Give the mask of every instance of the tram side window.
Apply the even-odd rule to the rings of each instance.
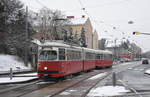
[[[87,52],[86,55],[86,59],[92,60],[90,59],[95,59],[95,54]]]
[[[77,53],[77,56],[76,56],[78,60],[81,60],[81,52],[79,50]]]
[[[86,59],[90,59],[90,53],[87,52],[86,55]]]
[[[100,58],[102,61],[103,57],[103,54],[100,54]]]
[[[96,59],[102,60],[103,59],[103,55],[101,54],[97,54],[96,57]]]
[[[108,59],[112,59],[112,55],[110,54],[106,54],[105,53],[104,58],[110,60]]]
[[[107,57],[106,54],[104,54],[104,58],[106,61]]]
[[[65,49],[61,49],[60,47],[59,52],[59,60],[65,60]]]
[[[100,54],[97,54],[96,57],[96,59],[100,59]]]
[[[69,50],[67,50],[67,60],[71,60],[71,51]]]
[[[81,58],[81,52],[79,51],[69,50],[67,51],[68,55],[67,60],[80,60]]]
[[[112,55],[110,53],[109,55],[109,59],[112,59]]]
[[[71,50],[67,50],[67,60],[72,60],[73,55],[72,57],[72,51]]]
[[[56,60],[57,58],[57,52],[55,51],[42,51],[39,56],[39,59],[42,60]]]

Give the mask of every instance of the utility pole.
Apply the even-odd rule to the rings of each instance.
[[[25,31],[26,29],[26,34],[25,39],[26,37],[25,41],[26,39],[25,46],[25,64],[27,67],[28,61],[28,7],[26,5],[26,24]]]
[[[94,34],[92,34],[92,49],[94,48],[93,44],[94,45],[93,41],[94,42],[93,38],[94,40]]]
[[[115,56],[115,61],[117,61],[117,52],[116,43],[117,39],[114,40],[115,46],[114,52]]]
[[[44,39],[46,40],[47,28],[47,23],[46,20],[47,22],[47,17],[45,15],[44,18]]]

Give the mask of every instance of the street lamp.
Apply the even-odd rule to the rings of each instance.
[[[137,31],[133,32],[133,35],[137,35],[141,34],[146,35],[150,35],[150,33],[146,33],[136,32]]]
[[[138,32],[133,32],[133,35],[138,35],[140,33]]]

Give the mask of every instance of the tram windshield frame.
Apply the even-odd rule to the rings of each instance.
[[[39,60],[44,61],[53,61],[57,60],[57,51],[55,50],[44,50],[40,52],[39,56]]]

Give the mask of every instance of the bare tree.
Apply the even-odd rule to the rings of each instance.
[[[67,17],[60,11],[58,10],[51,10],[47,8],[42,8],[39,12],[37,18],[38,22],[37,26],[39,27],[39,32],[43,33],[45,35],[44,39],[48,33],[49,34],[51,35],[51,39],[56,40],[63,39],[62,32],[63,32],[62,29],[63,26],[69,23],[69,20],[65,18]]]

